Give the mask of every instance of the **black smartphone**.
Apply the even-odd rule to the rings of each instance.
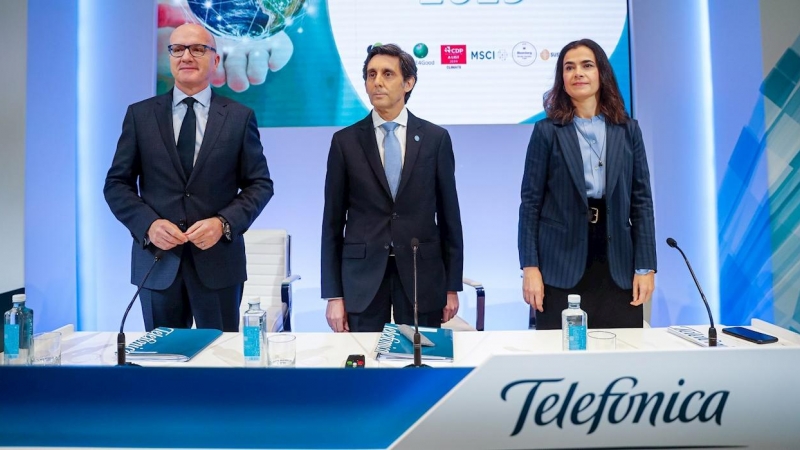
[[[365,368],[365,356],[361,354],[353,354],[349,355],[345,363],[346,368]]]
[[[721,329],[723,333],[749,341],[758,344],[762,344],[773,343],[779,341],[776,337],[763,333],[755,331],[742,327],[729,327]]]

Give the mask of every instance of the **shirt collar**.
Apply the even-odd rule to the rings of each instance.
[[[204,107],[208,107],[210,105],[210,101],[212,93],[210,85],[204,89],[196,94],[192,96],[199,103]],[[185,98],[190,97],[178,88],[176,86],[173,90],[173,107],[174,107],[181,103]]]
[[[574,119],[576,122],[587,123],[587,124],[597,122],[605,123],[605,118],[603,114],[599,114],[590,118],[582,118],[574,115]]]
[[[397,117],[390,121],[397,123],[403,127],[407,127],[408,117],[408,111],[406,107],[403,108]],[[389,121],[385,120],[373,109],[371,114],[374,128],[380,127],[384,123]]]

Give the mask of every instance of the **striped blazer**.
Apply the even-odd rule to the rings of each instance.
[[[539,267],[545,284],[559,288],[572,288],[579,282],[585,271],[588,248],[588,205],[580,146],[572,122],[564,124],[555,123],[550,119],[544,119],[536,123],[528,146],[521,190],[521,203],[519,213],[518,246],[521,267]],[[627,123],[618,125],[607,122],[607,161],[605,198],[608,238],[608,256],[611,275],[616,284],[624,289],[631,289],[635,268],[657,270],[653,207],[648,166],[640,128],[635,120],[631,119]]]

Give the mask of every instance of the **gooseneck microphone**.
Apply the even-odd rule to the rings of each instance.
[[[714,325],[714,322],[710,307],[698,280],[686,255],[678,245],[675,239],[669,237],[666,241],[669,246],[678,250],[682,255],[700,294],[708,314],[710,325],[708,334],[709,344],[710,347],[717,346],[717,332]]]
[[[413,255],[413,280],[414,314],[414,322],[415,330],[413,342],[413,363],[405,367],[424,367],[430,367],[422,364],[421,353],[421,338],[418,323],[418,304],[417,281],[418,276],[417,265],[417,256],[419,245],[419,240],[416,238],[412,238],[411,244]]]
[[[139,366],[136,364],[126,362],[126,355],[125,351],[126,343],[126,338],[124,332],[124,325],[128,314],[145,283],[155,266],[157,262],[161,260],[164,254],[164,250],[160,249],[157,249],[154,254],[154,261],[138,286],[136,291],[133,297],[129,303],[122,319],[119,332],[117,338],[117,366]]]

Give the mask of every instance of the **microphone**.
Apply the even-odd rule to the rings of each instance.
[[[411,244],[413,255],[413,274],[414,320],[415,329],[413,343],[413,364],[406,366],[415,368],[424,367],[430,367],[427,365],[423,365],[421,358],[421,338],[418,323],[418,305],[417,282],[417,278],[418,274],[417,269],[417,256],[419,245],[419,240],[416,238],[412,238]]]
[[[161,260],[164,254],[164,250],[160,249],[157,249],[154,254],[154,261],[138,286],[136,291],[133,297],[129,303],[122,319],[119,332],[117,338],[117,366],[139,366],[136,364],[126,362],[126,355],[125,351],[126,343],[126,338],[124,332],[124,325],[128,314],[145,283],[155,266],[157,262]]]
[[[682,255],[700,294],[708,314],[710,325],[708,335],[709,343],[709,347],[713,347],[717,346],[717,332],[715,328],[712,314],[709,305],[698,280],[686,255],[678,245],[675,239],[669,237],[666,241],[669,246],[678,250]]]

